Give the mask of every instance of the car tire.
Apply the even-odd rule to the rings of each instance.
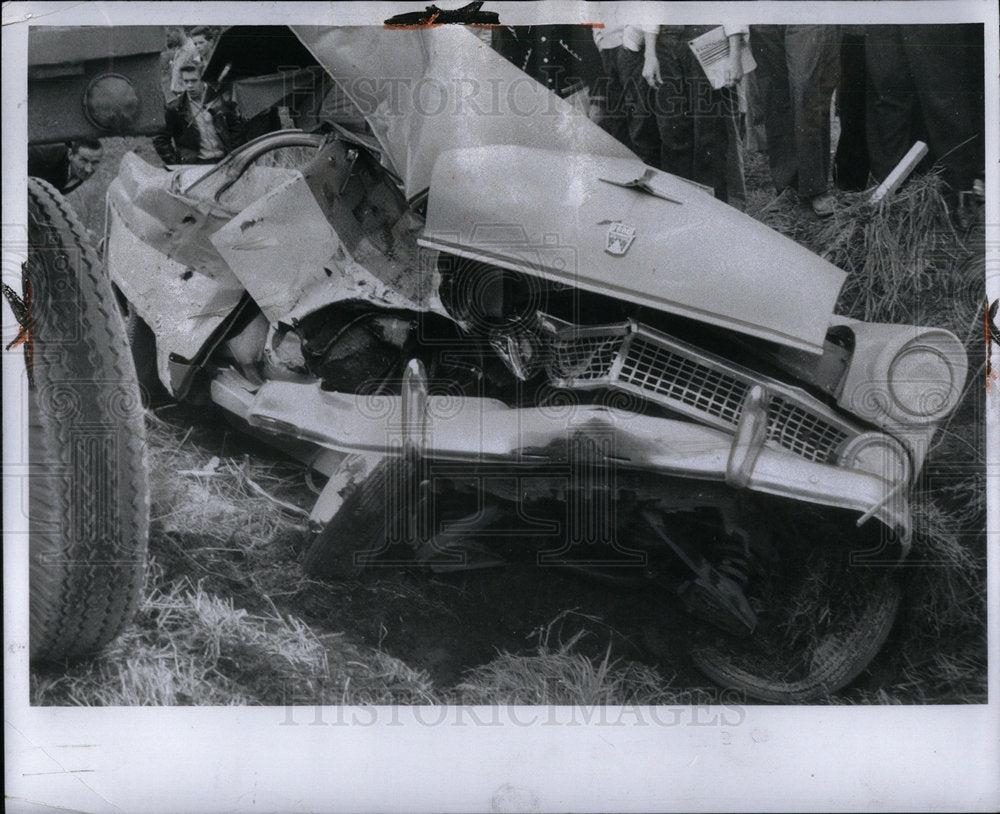
[[[416,461],[410,456],[388,456],[379,462],[361,483],[349,488],[339,509],[316,537],[303,561],[303,567],[308,576],[328,580],[339,580],[358,577],[379,554],[388,548],[394,538],[405,538],[412,544],[411,535],[406,535],[401,526],[417,498],[418,485]]]
[[[110,284],[94,249],[83,236],[85,231],[63,196],[47,183],[31,177],[28,187],[28,255],[26,278],[31,290],[28,451],[32,476],[28,483],[30,654],[33,661],[61,661],[92,654],[117,637],[134,616],[145,578],[149,517],[149,493],[145,451],[145,431],[138,386],[125,337],[125,328]]]
[[[693,646],[691,655],[696,667],[715,683],[751,699],[780,704],[798,704],[822,702],[854,681],[870,664],[885,643],[898,612],[901,594],[896,575],[890,567],[868,568],[850,565],[849,554],[832,546],[818,545],[806,559],[806,565],[782,602],[774,602],[770,613],[760,616],[754,636],[742,640],[709,632]],[[787,574],[776,577],[776,581],[789,578]]]

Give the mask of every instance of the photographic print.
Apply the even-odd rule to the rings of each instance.
[[[585,799],[568,793],[581,763],[545,775],[561,792],[485,772],[478,796],[381,795],[347,763],[345,796],[281,796],[279,782],[248,803],[237,783],[219,795],[240,810],[410,809],[577,810],[622,784],[658,753],[717,756],[681,785],[706,808],[808,805],[808,772],[782,792],[758,787],[744,800],[695,791],[734,744],[765,763],[789,758],[793,733],[826,714],[848,741],[892,753],[884,732],[965,731],[977,745],[991,732],[987,567],[988,415],[996,412],[995,194],[996,12],[984,3],[904,3],[807,3],[527,4],[289,6],[286,14],[250,12],[250,4],[107,4],[104,16],[49,3],[5,8],[5,46],[18,44],[20,92],[4,70],[4,105],[20,117],[5,133],[4,300],[5,636],[23,672],[7,677],[7,699],[45,731],[128,733],[141,707],[166,727],[164,745],[181,743],[179,719],[227,729],[243,714],[254,732],[295,746],[266,766],[277,776],[293,757],[349,739],[423,738],[458,761],[537,739],[638,735],[640,762]],[[191,810],[206,803],[203,784],[170,798],[162,781],[134,776],[117,804],[85,779],[81,809]],[[868,775],[858,747],[811,790],[850,789]],[[613,810],[685,805],[642,784],[639,798],[610,794]],[[996,801],[995,769],[955,799],[976,810]],[[17,780],[44,802],[71,800],[28,767]]]

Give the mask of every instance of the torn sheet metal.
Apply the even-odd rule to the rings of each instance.
[[[471,32],[459,26],[413,30],[389,30],[377,27],[343,28],[292,26],[293,31],[363,113],[396,173],[403,179],[408,200],[429,186],[433,166],[442,151],[462,147],[526,143],[542,149],[625,158],[635,155],[580,112],[485,45]]]

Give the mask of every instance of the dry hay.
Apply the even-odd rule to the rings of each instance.
[[[34,672],[31,681],[31,703],[51,705],[215,705],[289,704],[304,705],[402,703],[433,703],[435,699],[429,678],[385,653],[358,647],[336,634],[321,636],[295,616],[280,613],[254,614],[236,606],[232,598],[222,598],[206,591],[203,585],[184,578],[153,589],[141,604],[135,623],[98,658]]]
[[[960,405],[939,430],[912,498],[914,548],[903,572],[904,602],[896,629],[886,649],[877,689],[856,688],[830,701],[848,703],[882,703],[983,702],[986,696],[985,491],[985,453],[982,434],[984,349],[982,339],[985,294],[984,239],[981,223],[970,228],[956,226],[945,202],[945,185],[937,172],[912,177],[898,193],[872,205],[869,192],[839,194],[835,215],[823,221],[814,217],[788,192],[763,207],[757,216],[772,227],[812,249],[848,273],[838,304],[838,313],[866,321],[925,325],[949,329],[963,342],[969,354],[970,372]]]
[[[838,193],[834,215],[821,220],[799,205],[793,193],[787,191],[762,208],[756,216],[771,227],[805,245],[848,273],[838,305],[838,312],[864,321],[928,324],[949,328],[966,340],[971,321],[981,331],[981,309],[984,297],[984,277],[979,259],[982,252],[982,234],[955,226],[945,200],[946,186],[937,171],[914,177],[897,193],[875,204],[869,202],[870,192]]]
[[[564,705],[583,706],[632,704],[671,704],[712,703],[711,695],[697,690],[676,690],[654,668],[631,660],[611,659],[611,643],[599,661],[577,651],[577,646],[588,631],[579,630],[566,641],[551,642],[553,627],[574,611],[565,611],[536,632],[538,642],[535,654],[523,655],[501,652],[489,663],[470,669],[448,695],[449,702],[463,704]]]
[[[134,623],[96,658],[35,669],[31,677],[31,702],[42,705],[185,705],[433,703],[436,697],[429,677],[386,653],[355,644],[339,633],[320,633],[297,615],[278,608],[279,593],[296,594],[303,582],[297,551],[306,535],[305,510],[293,501],[304,500],[301,467],[275,459],[217,455],[191,440],[195,425],[179,426],[147,412],[148,440],[152,487],[151,557],[144,594]]]

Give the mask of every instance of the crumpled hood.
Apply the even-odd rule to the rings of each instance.
[[[637,158],[621,159],[520,146],[502,146],[442,152],[434,170],[422,245],[531,273],[815,353],[820,352],[845,273],[807,249],[680,178],[646,167]],[[622,255],[609,250],[609,231],[635,235]],[[645,175],[649,189],[643,190],[621,185]]]
[[[599,180],[603,177],[627,182],[647,170],[632,152],[583,115],[493,51],[468,30],[452,26],[404,31],[375,28],[294,27],[293,32],[363,113],[385,152],[385,159],[403,180],[407,198],[432,186],[423,244],[516,268],[532,269],[545,276],[815,353],[819,353],[845,273],[804,248],[678,178],[651,170],[661,188],[679,204]],[[636,230],[634,241],[622,257],[607,253],[608,229],[615,222]]]
[[[525,144],[542,149],[618,157],[633,157],[633,153],[574,108],[507,61],[468,30],[457,26],[409,30],[391,30],[378,27],[322,27],[292,26],[292,30],[366,118],[394,170],[403,180],[408,199],[427,188],[437,156],[447,149],[509,144]]]

